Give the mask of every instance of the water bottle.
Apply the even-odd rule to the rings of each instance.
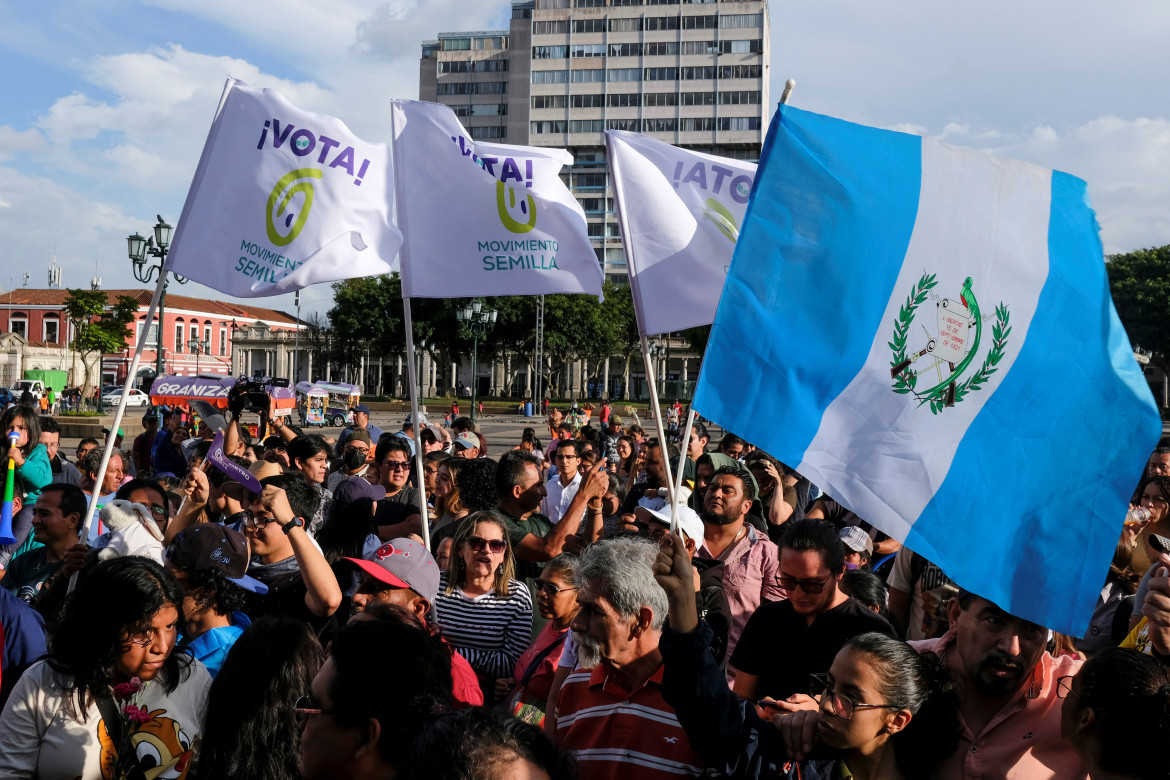
[[[1147,522],[1152,515],[1148,509],[1141,507],[1131,507],[1127,512],[1124,524],[1128,526],[1140,524]]]

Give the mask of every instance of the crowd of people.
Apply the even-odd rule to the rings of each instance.
[[[0,550],[0,778],[149,778],[646,778],[686,776],[816,778],[1170,778],[1170,554],[1157,546],[1170,534],[1170,441],[1158,446],[1141,478],[1089,628],[1083,639],[1054,635],[951,581],[941,568],[882,533],[752,442],[750,430],[713,439],[704,420],[686,430],[680,403],[662,409],[667,438],[660,442],[604,404],[598,416],[550,411],[548,445],[529,427],[517,441],[491,445],[473,420],[457,416],[446,428],[409,415],[398,430],[380,430],[364,405],[335,440],[302,431],[269,408],[255,440],[239,422],[244,402],[234,395],[223,421],[194,419],[185,408],[151,408],[127,450],[118,429],[104,474],[102,441],[84,439],[70,462],[53,417],[30,405],[13,405],[0,416],[14,470],[13,543]],[[683,475],[678,496],[668,482],[668,470]]]

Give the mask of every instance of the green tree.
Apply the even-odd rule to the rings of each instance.
[[[1112,296],[1120,319],[1125,327],[1132,345],[1153,352],[1151,360],[1165,369],[1170,367],[1170,296],[1170,245],[1108,256],[1106,266]]]
[[[135,297],[120,295],[113,305],[109,304],[107,293],[100,290],[69,289],[64,305],[66,317],[72,325],[75,336],[71,344],[72,349],[81,355],[85,373],[83,388],[83,397],[87,397],[91,386],[89,358],[94,354],[101,355],[120,352],[126,347],[129,335],[128,327],[135,319],[139,304]]]

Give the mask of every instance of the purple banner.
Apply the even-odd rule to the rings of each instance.
[[[224,435],[221,431],[216,434],[208,453],[208,460],[217,468],[231,479],[240,483],[250,491],[258,495],[263,491],[259,481],[250,471],[228,459],[223,450],[224,440]]]

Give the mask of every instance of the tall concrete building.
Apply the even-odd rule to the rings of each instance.
[[[768,96],[769,37],[767,0],[515,0],[509,30],[440,33],[438,40],[423,42],[420,64],[420,100],[441,102],[453,108],[473,138],[511,144],[564,147],[575,157],[566,179],[587,214],[591,239],[608,279],[625,280],[626,264],[605,163],[604,129],[619,129],[645,133],[668,143],[718,155],[753,160],[758,158],[771,108]]]

